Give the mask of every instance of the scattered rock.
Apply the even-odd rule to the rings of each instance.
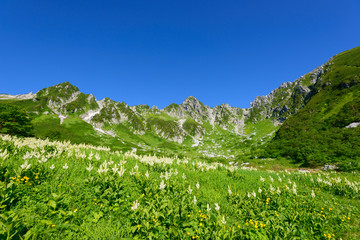
[[[333,170],[339,169],[338,168],[338,167],[334,165],[326,164],[323,168],[324,171]]]
[[[359,126],[360,124],[360,122],[355,122],[351,123],[347,126],[344,128],[355,128]]]

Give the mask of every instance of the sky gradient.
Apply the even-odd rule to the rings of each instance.
[[[174,102],[181,103],[187,96],[194,96],[207,105],[213,107],[222,103],[228,103],[232,106],[248,108],[256,96],[267,94],[284,82],[294,80],[324,63],[333,55],[360,45],[360,1],[356,0],[335,1],[331,0],[295,1],[284,0],[262,1],[215,1],[209,0],[125,1],[63,0],[59,1],[37,0],[2,0],[0,4],[0,93],[23,94],[67,81],[78,87],[83,93],[93,93],[98,100],[107,97],[133,105],[142,104],[155,105],[162,108]]]

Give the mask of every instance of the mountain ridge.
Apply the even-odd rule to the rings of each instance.
[[[336,55],[324,64],[291,82],[285,82],[265,96],[258,96],[251,103],[249,108],[233,107],[226,103],[213,107],[209,107],[192,95],[179,104],[173,103],[161,109],[155,106],[141,105],[130,106],[124,102],[115,101],[109,98],[98,100],[94,95],[81,92],[78,87],[66,82],[42,89],[35,94],[17,95],[0,95],[0,103],[8,103],[18,105],[34,116],[35,136],[43,138],[48,137],[52,138],[69,139],[76,142],[86,141],[98,145],[104,144],[122,149],[136,148],[146,152],[153,152],[190,153],[194,156],[210,157],[237,158],[249,154],[254,157],[262,155],[262,145],[271,141],[278,128],[283,137],[284,129],[305,109],[318,101],[318,106],[325,109],[328,103],[334,107],[327,115],[331,116],[335,113],[344,111],[343,107],[359,94],[351,91],[358,82],[360,65],[358,57],[359,48],[353,49]],[[327,102],[323,102],[328,91],[333,86],[343,90],[338,98],[327,98]],[[358,122],[354,117],[353,122],[346,121],[347,125]],[[337,100],[343,98],[344,103],[337,104]]]
[[[92,126],[97,131],[110,136],[117,137],[111,126],[118,124],[125,124],[128,129],[133,133],[137,135],[143,135],[148,131],[152,131],[158,136],[174,142],[181,143],[185,140],[186,136],[190,136],[193,140],[195,145],[204,136],[206,132],[217,126],[224,130],[241,136],[246,135],[244,129],[246,122],[252,122],[254,123],[268,119],[272,121],[274,126],[278,126],[282,122],[290,115],[294,113],[304,106],[296,103],[289,107],[284,103],[289,97],[275,106],[269,107],[277,99],[279,94],[284,94],[284,89],[288,92],[296,83],[302,91],[298,91],[300,94],[309,92],[308,87],[302,84],[307,78],[303,76],[292,82],[286,82],[265,96],[259,96],[250,104],[250,108],[245,108],[233,107],[225,103],[214,107],[210,107],[206,105],[193,96],[189,96],[180,104],[173,103],[161,109],[155,106],[151,108],[147,105],[138,105],[130,106],[124,102],[115,101],[107,97],[99,100],[92,94],[86,94],[80,91],[78,87],[72,84],[68,81],[44,88],[34,94],[20,95],[12,98],[31,100],[41,105],[35,110],[27,109],[36,114],[56,114],[60,120],[60,125],[70,116],[74,115]],[[323,65],[310,72],[310,83],[314,84],[317,80],[312,75],[318,76],[318,69],[322,69]],[[206,129],[202,124],[208,123],[210,128]],[[291,94],[291,96],[296,96],[297,92]],[[293,110],[289,115],[289,111],[293,106]],[[2,96],[3,100],[7,96],[1,95]],[[299,98],[306,98],[302,96]]]
[[[187,118],[189,115],[197,121],[201,121],[202,117],[209,117],[211,110],[218,109],[224,109],[239,117],[241,111],[246,112],[245,117],[248,116],[251,121],[255,121],[265,118],[270,118],[282,122],[290,115],[304,106],[304,104],[294,103],[289,108],[286,104],[282,105],[277,102],[273,103],[279,95],[284,95],[284,90],[288,90],[291,88],[296,88],[296,94],[287,92],[286,100],[300,96],[301,100],[306,101],[311,93],[311,91],[315,84],[324,72],[324,67],[328,65],[333,58],[333,56],[328,62],[318,67],[309,73],[302,76],[291,82],[283,82],[280,86],[269,93],[268,95],[258,96],[250,103],[250,107],[248,108],[233,107],[226,103],[223,103],[214,107],[210,107],[205,105],[194,96],[189,96],[180,104],[173,103],[160,109],[155,105],[152,107],[153,111],[159,110],[165,112],[173,117],[180,118]],[[83,99],[86,95],[93,102],[88,104],[96,105],[95,102],[103,101],[102,102],[110,100],[114,102],[119,102],[106,97],[98,101],[93,94],[87,94],[80,92],[79,88],[67,81],[65,82],[41,89],[37,93],[33,94],[33,93],[18,95],[0,94],[0,99],[10,98],[19,99],[30,99],[36,97],[40,97],[48,94],[49,89],[53,90],[49,105],[59,111],[57,104],[63,105],[74,101],[79,93]],[[140,107],[151,108],[145,104],[129,106],[125,103],[128,106],[133,110]],[[76,95],[71,96],[66,96],[70,93],[65,93],[64,90],[68,90]],[[57,92],[52,89],[62,87],[65,88]],[[277,106],[272,106],[272,108],[266,108],[265,106],[270,104],[271,105],[277,104]],[[68,108],[67,110],[73,110],[77,111],[79,109],[74,109]],[[289,110],[292,110],[289,115]]]

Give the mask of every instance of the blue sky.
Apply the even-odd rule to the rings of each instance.
[[[267,94],[283,82],[292,81],[327,61],[333,55],[360,45],[360,1],[356,0],[335,1],[331,0],[285,0],[220,1],[206,0],[127,1],[61,0],[56,1],[40,0],[1,0],[0,5],[0,93],[21,94],[39,90],[68,80],[85,93],[92,93],[99,99],[106,97],[133,105],[141,104],[156,105],[162,108],[173,102],[180,103],[188,96],[194,96],[211,107],[226,102],[233,106],[248,108],[256,96]]]

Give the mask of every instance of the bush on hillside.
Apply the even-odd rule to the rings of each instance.
[[[5,104],[1,105],[0,106],[0,133],[21,136],[32,136],[32,131],[33,127],[31,123],[31,120],[28,114],[16,106]]]

